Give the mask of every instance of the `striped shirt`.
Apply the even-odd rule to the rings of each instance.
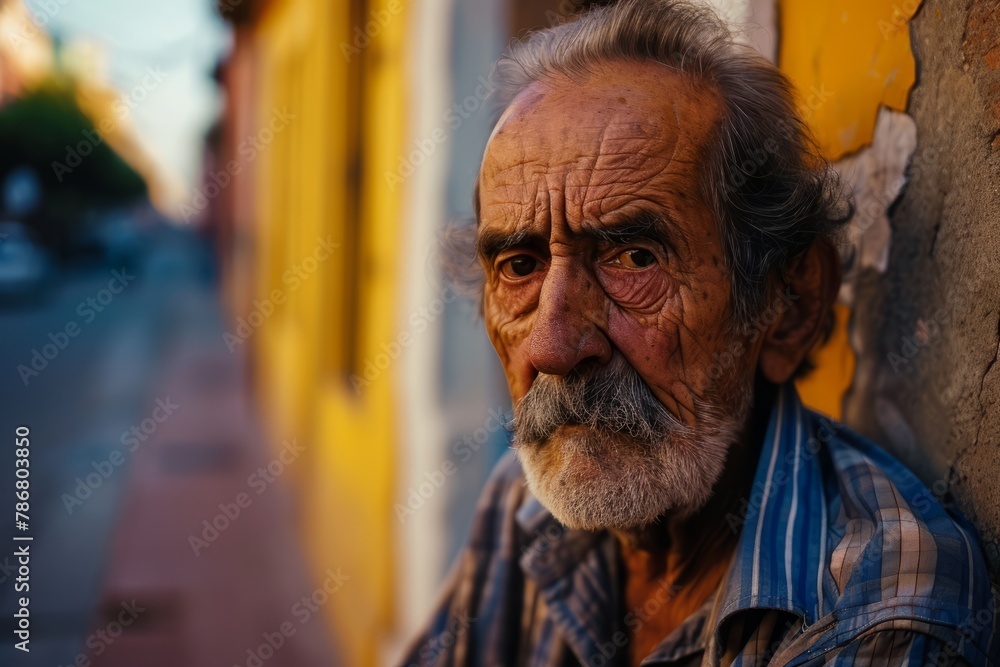
[[[642,665],[1000,665],[1000,640],[995,640],[997,592],[992,589],[975,530],[964,518],[950,513],[910,471],[875,445],[845,427],[803,407],[791,383],[777,392],[752,488],[739,517],[729,517],[740,534],[729,572],[703,606],[660,642]],[[402,665],[528,665],[533,667],[625,665],[629,633],[670,601],[668,589],[632,610],[623,609],[616,541],[609,533],[565,530],[527,490],[519,463],[509,454],[493,473],[478,505],[469,544],[458,558],[430,622],[411,647]]]

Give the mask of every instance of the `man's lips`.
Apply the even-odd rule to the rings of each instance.
[[[592,432],[593,428],[575,421],[570,422],[568,421],[561,424],[547,436],[532,443],[523,443],[530,444],[537,448],[543,447],[549,443],[554,439],[559,439],[569,437],[582,437],[586,436]]]

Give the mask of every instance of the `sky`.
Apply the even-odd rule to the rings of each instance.
[[[209,0],[24,0],[25,5],[41,24],[66,47],[83,41],[98,45],[105,57],[105,76],[115,87],[134,100],[128,120],[134,125],[141,140],[168,179],[186,188],[192,188],[199,180],[204,134],[220,112],[223,98],[211,77],[216,62],[229,48],[229,31]],[[67,48],[66,59],[73,56],[74,48]]]

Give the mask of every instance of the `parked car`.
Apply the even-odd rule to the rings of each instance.
[[[146,249],[146,239],[137,222],[130,216],[118,213],[105,216],[97,225],[94,232],[103,250],[104,260],[112,266],[125,265],[131,267],[137,265],[144,254]]]
[[[30,230],[21,223],[14,221],[0,221],[0,302],[6,303],[34,302],[44,297],[53,280],[54,272],[53,263],[48,254],[35,240]]]
[[[81,221],[71,241],[73,255],[76,259],[99,263],[117,267],[125,266],[131,268],[136,267],[142,260],[146,253],[148,240],[146,231],[137,222],[134,217],[120,211],[108,211],[89,215]]]

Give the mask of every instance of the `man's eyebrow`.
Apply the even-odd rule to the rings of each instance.
[[[662,242],[673,248],[672,239],[673,235],[669,218],[664,214],[642,211],[619,222],[607,224],[589,224],[585,225],[586,232],[600,241],[610,245],[624,245],[639,240],[650,240]]]
[[[476,247],[478,255],[490,261],[505,250],[522,244],[529,235],[529,230],[525,228],[512,232],[494,229],[481,229],[476,238]]]
[[[676,226],[665,213],[641,211],[618,222],[610,223],[584,223],[582,232],[601,242],[610,245],[625,245],[640,240],[648,240],[664,243],[668,249],[676,254],[673,236],[672,226]],[[481,229],[476,238],[476,249],[479,256],[491,261],[498,255],[508,249],[536,241],[531,230],[526,227],[512,232],[494,229]]]

